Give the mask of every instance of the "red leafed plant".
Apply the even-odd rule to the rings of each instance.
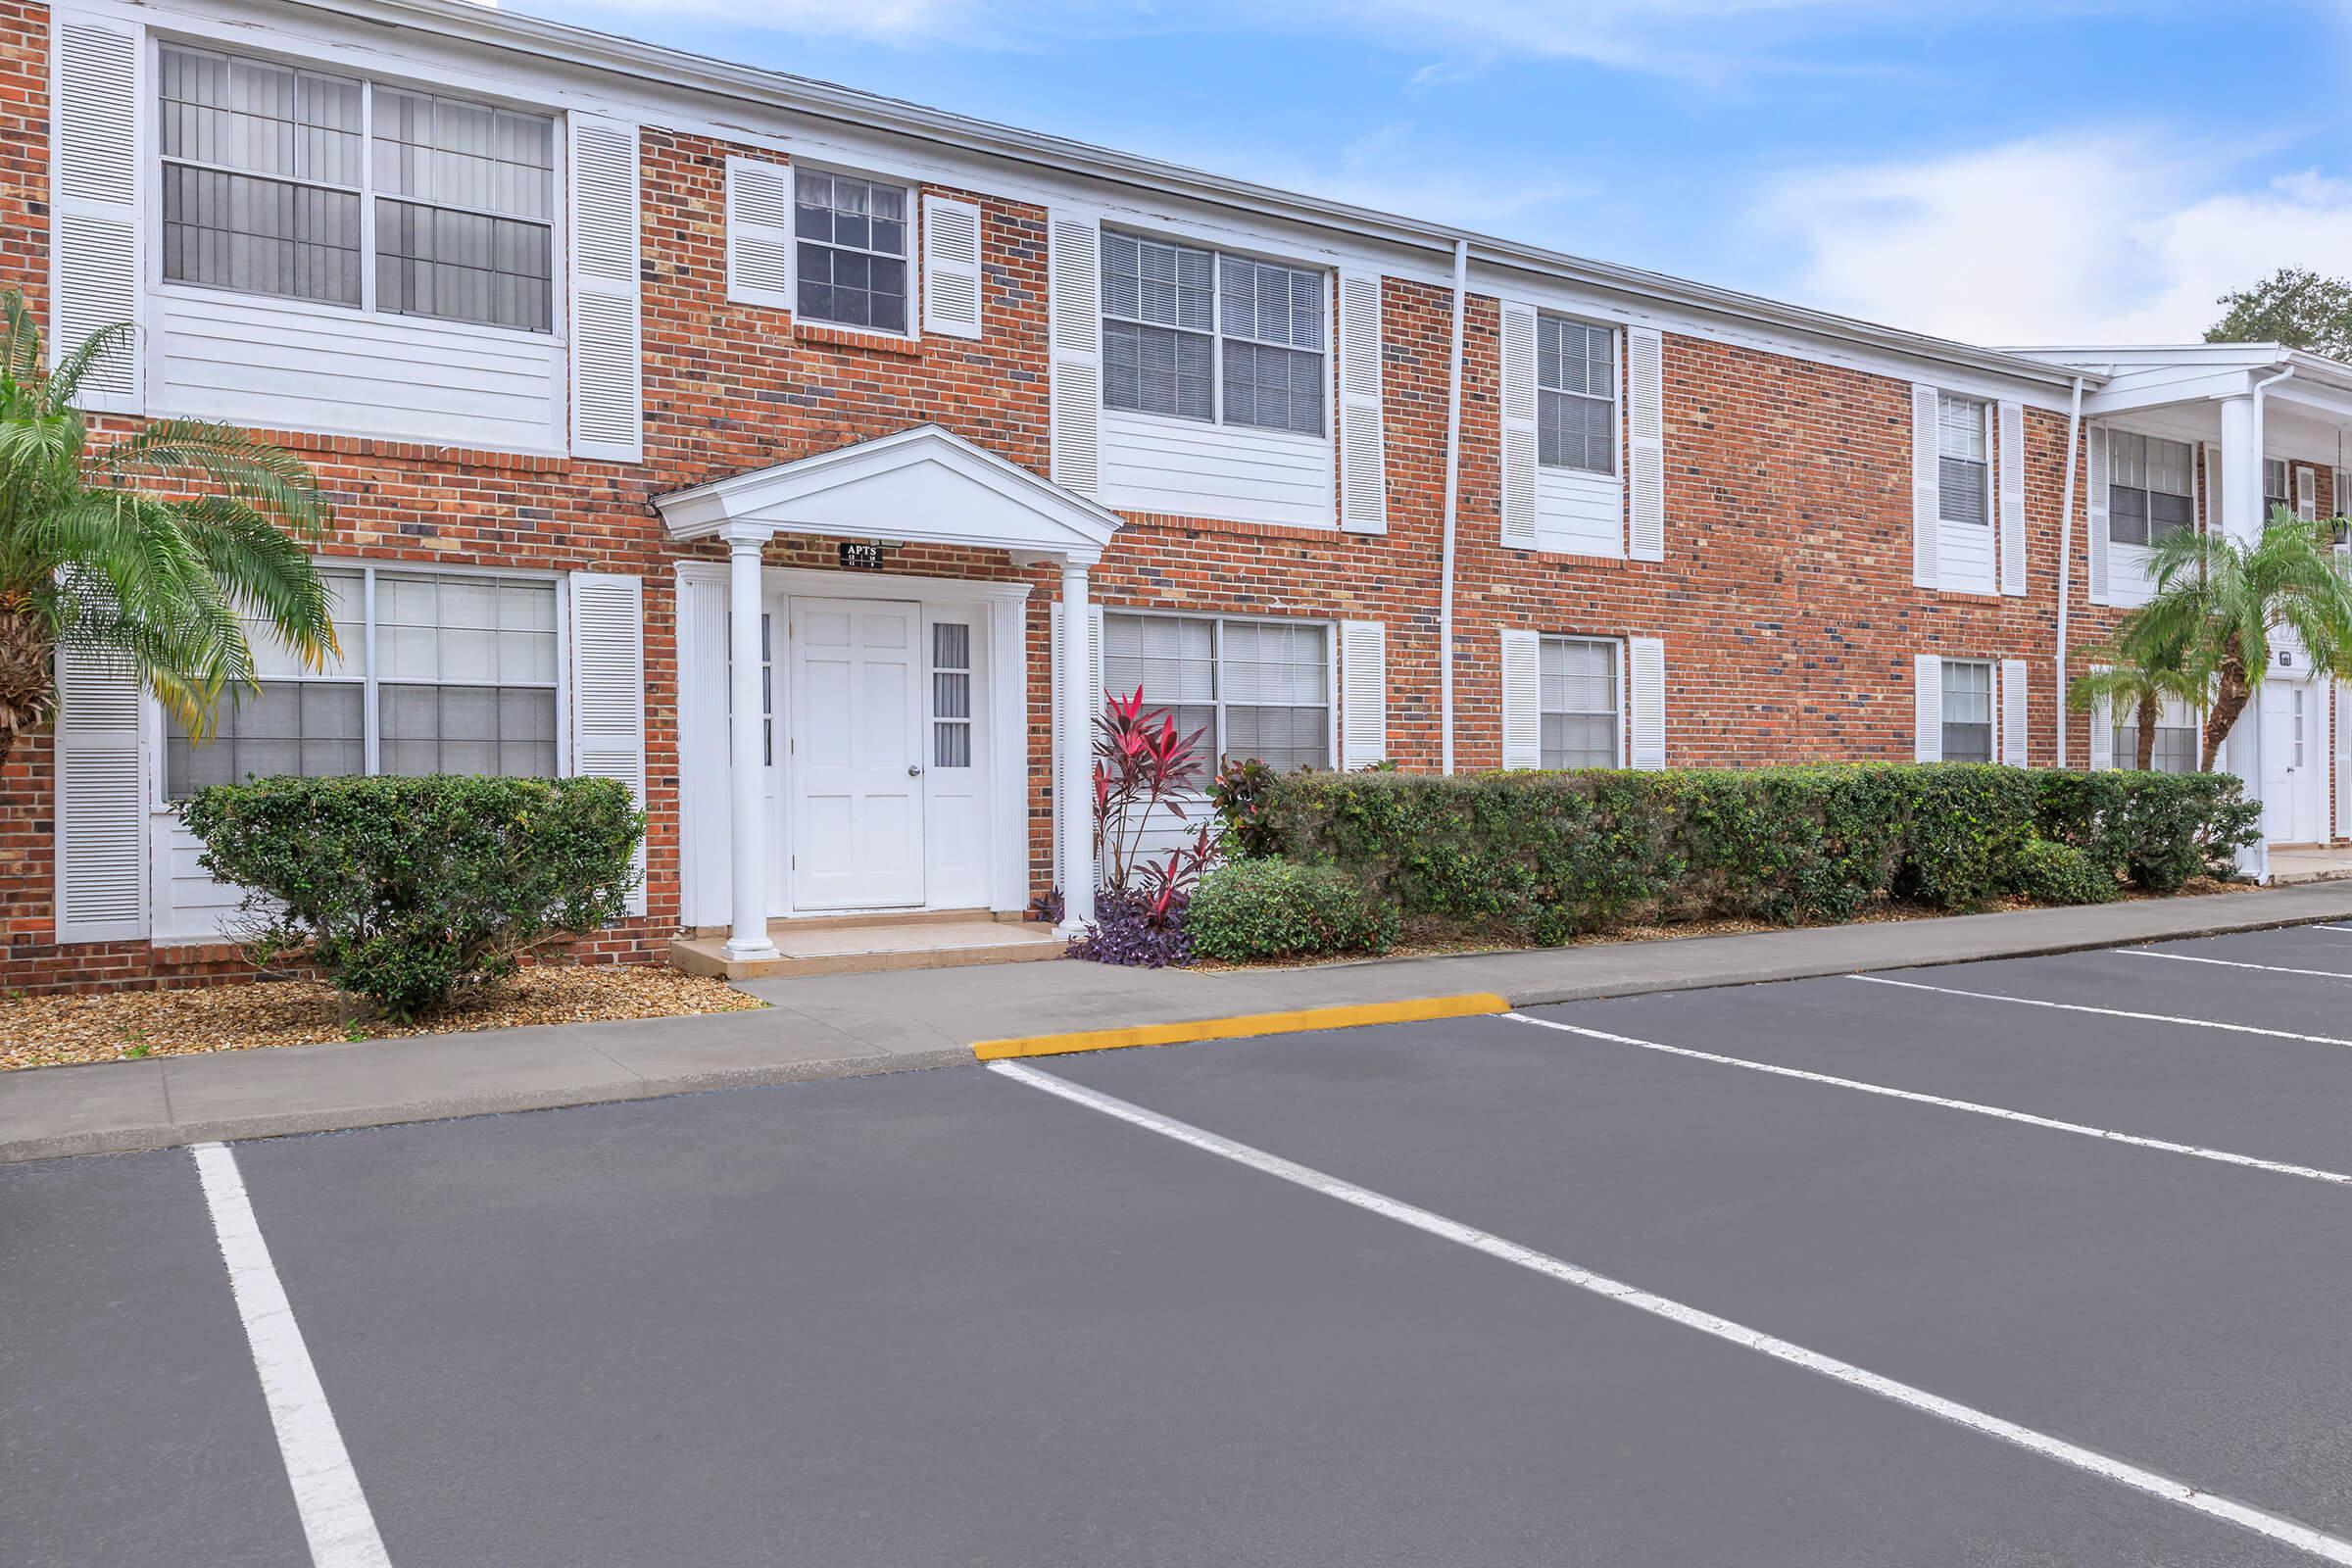
[[[1189,821],[1200,805],[1205,767],[1201,745],[1205,729],[1180,733],[1171,712],[1146,709],[1140,687],[1128,698],[1106,692],[1104,707],[1096,719],[1094,785],[1097,862],[1102,888],[1165,910],[1187,894],[1215,854],[1218,836],[1212,822],[1203,821],[1191,842],[1169,849],[1164,859],[1144,850],[1148,833]]]

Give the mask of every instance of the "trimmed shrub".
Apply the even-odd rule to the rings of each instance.
[[[1359,952],[1384,953],[1396,942],[1399,917],[1392,905],[1374,902],[1350,876],[1330,865],[1304,865],[1274,858],[1246,858],[1227,862],[1204,875],[1187,909],[1185,924],[1196,956],[1231,961]]]
[[[2121,889],[2113,872],[2094,863],[2090,857],[2077,847],[2041,838],[2030,839],[2014,858],[2011,891],[2043,905],[2082,905],[2107,902],[2117,897]]]
[[[2228,776],[2070,772],[1974,764],[1855,764],[1719,770],[1501,772],[1450,777],[1396,773],[1300,773],[1221,778],[1216,793],[1234,844],[1248,853],[1337,865],[1381,905],[1465,932],[1546,945],[1626,922],[1734,916],[1793,923],[1845,920],[1889,895],[1956,910],[1977,908],[2018,887],[2035,837],[2074,848],[2090,867],[2168,893],[2201,870],[2220,867],[2258,832],[2259,810]]]
[[[625,785],[613,780],[435,776],[279,778],[202,790],[182,808],[187,824],[205,843],[201,864],[217,878],[243,887],[257,962],[304,953],[341,989],[365,997],[396,1020],[407,1021],[446,1004],[460,989],[510,974],[527,952],[574,940],[621,917],[636,876],[631,862],[645,826]]]

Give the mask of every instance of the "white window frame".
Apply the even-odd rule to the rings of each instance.
[[[1236,248],[1196,237],[1173,234],[1106,220],[1098,229],[1097,352],[1107,366],[1107,342],[1103,327],[1111,321],[1165,328],[1167,324],[1112,315],[1106,299],[1100,297],[1102,258],[1105,244],[1113,234],[1145,242],[1206,252],[1210,258],[1210,382],[1211,416],[1207,420],[1109,404],[1107,375],[1103,376],[1101,408],[1105,415],[1166,422],[1183,428],[1206,428],[1299,440],[1334,440],[1337,394],[1337,271],[1331,265]],[[1223,261],[1229,258],[1317,274],[1320,280],[1322,340],[1316,352],[1322,361],[1322,428],[1317,432],[1226,421],[1223,391],[1224,373]],[[1302,353],[1296,344],[1262,344],[1270,347]],[[1261,345],[1263,340],[1234,334],[1241,341]]]
[[[2262,488],[2258,525],[2268,525],[2274,507],[2284,507],[2291,516],[2295,512],[2292,466],[2288,459],[2265,457],[2261,462]],[[2274,468],[2278,472],[2281,489],[2276,493],[2270,489],[2271,478]]]
[[[483,334],[560,348],[567,345],[570,285],[568,135],[565,113],[549,105],[483,93],[467,86],[354,70],[337,63],[297,59],[210,37],[151,32],[147,42],[147,76],[138,111],[146,136],[138,154],[143,172],[152,170],[141,204],[146,252],[140,270],[148,290],[174,299],[250,301],[268,309],[318,313],[335,320],[362,318],[390,327]],[[166,46],[360,83],[362,87],[361,148],[365,178],[357,193],[361,200],[361,300],[358,306],[164,278],[162,147],[161,127],[162,53]],[[379,195],[373,173],[375,87],[466,101],[552,122],[550,246],[550,327],[544,330],[377,309],[376,206]],[[216,168],[186,160],[170,160],[199,168]]]
[[[2195,772],[2202,742],[2202,728],[2205,716],[2202,709],[2184,704],[2178,698],[2166,697],[2159,704],[2157,730],[2186,730],[2190,741],[2188,767],[2177,770],[2157,769],[2163,771]],[[2110,761],[2114,768],[2131,769],[2136,761],[2136,704],[2123,702],[2111,703]],[[2132,744],[2126,744],[2127,733],[2132,733]],[[2166,722],[2178,714],[2181,722]]]
[[[2001,760],[1999,665],[1996,659],[1939,658],[1938,670],[1938,756],[1941,760],[1954,760],[1946,738],[1951,725],[1948,678],[1953,666],[1967,666],[1984,670],[1985,674],[1987,756],[1982,760],[1988,764],[1998,764]]]
[[[1542,760],[1542,721],[1550,711],[1543,702],[1542,652],[1544,645],[1573,644],[1604,647],[1610,651],[1612,683],[1615,696],[1613,767],[1622,769],[1629,765],[1630,724],[1629,662],[1624,638],[1583,634],[1546,632],[1539,634],[1539,649],[1536,705],[1539,767],[1548,769],[1552,766]],[[1592,716],[1584,712],[1569,716]]]
[[[1112,605],[1102,607],[1105,619],[1116,616],[1205,621],[1212,623],[1211,655],[1213,722],[1205,767],[1212,770],[1225,759],[1226,700],[1224,673],[1224,627],[1229,624],[1266,625],[1294,629],[1304,625],[1324,629],[1326,697],[1326,769],[1335,768],[1340,755],[1339,621],[1311,616],[1293,617],[1219,613]],[[1102,635],[1107,645],[1107,624]],[[1239,704],[1243,706],[1285,706]]]
[[[2145,553],[2157,548],[2152,496],[2177,492],[2158,492],[2150,485],[2127,486],[2118,484],[2115,477],[2119,464],[2114,445],[2120,437],[2146,443],[2161,441],[2183,449],[2187,457],[2183,470],[2190,514],[2178,531],[2197,532],[2199,505],[2198,449],[2196,442],[2123,425],[2109,426],[2110,453],[2108,463],[2109,496],[2109,538],[2111,547]],[[2150,498],[2144,520],[2148,538],[2136,542],[2117,536],[2112,497],[2115,490],[2136,488]]]
[[[1997,499],[1994,460],[1993,401],[1938,388],[1936,392],[1937,402],[1936,427],[1938,475],[1936,517],[1940,525],[1993,527],[1996,518]],[[1984,470],[1983,515],[1973,518],[1949,516],[1944,511],[1945,499],[1952,487],[1940,483],[1940,465],[1947,455],[1943,450],[1944,415],[1945,405],[1966,405],[1975,408],[1983,456],[1976,459],[1958,458],[1954,461],[1977,462]]]
[[[1537,310],[1536,385],[1539,469],[1622,480],[1626,472],[1627,430],[1625,413],[1627,369],[1624,328],[1617,323],[1581,317],[1567,312]],[[1544,464],[1541,457],[1542,404],[1547,390],[1554,395],[1592,399],[1589,394],[1570,393],[1544,387],[1541,378],[1543,326],[1548,319],[1605,332],[1609,337],[1612,390],[1610,400],[1610,432],[1613,466],[1606,470]]]
[[[922,287],[920,261],[921,185],[911,179],[847,165],[794,159],[790,166],[792,190],[791,271],[793,324],[907,342],[920,341]],[[809,175],[847,178],[901,191],[906,205],[906,324],[903,330],[845,322],[806,315],[801,294],[799,258],[804,242],[833,250],[854,249],[802,238],[798,232],[798,213],[803,179]],[[887,254],[868,250],[856,253],[881,257]]]
[[[318,557],[312,563],[320,572],[359,573],[358,617],[361,629],[361,649],[344,649],[346,662],[357,666],[359,674],[270,676],[270,681],[321,681],[359,684],[363,690],[362,720],[363,774],[346,776],[381,776],[380,690],[383,685],[463,684],[387,679],[378,673],[376,585],[379,572],[402,576],[466,577],[549,584],[555,599],[556,670],[554,679],[556,777],[570,776],[570,702],[569,595],[563,590],[566,573],[551,570],[514,569],[341,557]],[[177,804],[170,797],[165,744],[170,733],[159,702],[148,700],[150,753],[155,759],[149,782],[150,807],[158,811],[172,809]],[[535,681],[499,684],[540,686]]]

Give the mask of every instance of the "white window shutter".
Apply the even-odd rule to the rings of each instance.
[[[2094,771],[2107,770],[2120,764],[2113,752],[2114,720],[2111,698],[2101,696],[2094,699],[2089,713],[2090,732],[2088,753],[2090,769]],[[2090,670],[2094,675],[2106,673],[2108,666],[2094,664]]]
[[[727,745],[728,584],[720,578],[685,577],[679,578],[676,631],[680,858],[683,884],[682,925],[724,926],[731,915],[732,824]]]
[[[2316,470],[2311,466],[2299,465],[2295,467],[2294,484],[2296,514],[2299,519],[2309,521],[2317,519],[2316,484]]]
[[[59,648],[56,658],[59,703],[56,724],[56,936],[61,943],[131,940],[147,935],[147,805],[142,780],[140,731],[143,697],[140,683],[127,662],[83,649]]]
[[[1941,760],[1942,724],[1940,708],[1942,662],[1938,656],[1922,654],[1915,657],[1915,760],[1919,762],[1937,762]]]
[[[2028,696],[2028,663],[2022,660],[2004,660],[1999,662],[1999,759],[2004,764],[2022,767],[2029,765],[2030,714]]]
[[[725,255],[727,298],[732,302],[790,310],[793,303],[793,270],[794,177],[791,166],[730,156],[725,163]]]
[[[575,456],[634,464],[642,459],[639,149],[637,126],[574,114],[570,119],[571,248],[571,435]]]
[[[937,195],[925,195],[921,205],[921,242],[924,331],[947,336],[975,339],[983,335],[982,274],[983,218],[978,203]]]
[[[1628,641],[1630,674],[1629,691],[1631,716],[1629,758],[1631,768],[1647,770],[1661,769],[1666,765],[1665,749],[1664,653],[1662,639],[1634,637]]]
[[[1510,548],[1535,549],[1538,543],[1536,477],[1539,454],[1537,423],[1537,314],[1532,306],[1506,301],[1501,304],[1500,345],[1501,543]]]
[[[1914,584],[1922,588],[1938,588],[1939,473],[1938,393],[1933,385],[1914,383],[1912,390],[1913,417]]]
[[[1341,528],[1350,533],[1385,533],[1387,520],[1383,391],[1383,283],[1379,273],[1343,272],[1338,279],[1341,299],[1340,442]]]
[[[642,637],[644,613],[642,579],[632,575],[575,571],[569,578],[569,633],[571,718],[571,770],[575,775],[616,778],[628,785],[640,810],[646,803],[644,700],[646,691]],[[635,860],[640,881],[627,906],[631,914],[645,913],[645,849],[641,840]]]
[[[1341,624],[1342,765],[1348,769],[1370,767],[1387,757],[1386,724],[1385,626],[1382,622],[1348,620]]]
[[[1102,396],[1100,292],[1100,229],[1097,218],[1057,211],[1049,218],[1050,444],[1052,479],[1069,490],[1091,495],[1099,489]]]
[[[98,361],[82,383],[79,404],[91,412],[137,414],[142,410],[142,359],[137,327],[139,288],[139,114],[144,37],[138,26],[60,16],[54,39],[54,203],[52,217],[50,353],[53,364],[104,327],[128,323],[133,329]]]
[[[2005,400],[1997,405],[1997,437],[2000,592],[2010,597],[2027,594],[2027,487],[2024,412],[2021,404]]]
[[[1662,400],[1662,336],[1657,330],[1636,326],[1628,331],[1629,508],[1628,558],[1642,561],[1664,560],[1663,430]]]
[[[1537,632],[1505,630],[1500,633],[1501,647],[1502,766],[1507,769],[1531,769],[1541,767],[1541,661],[1540,638]]]
[[[2111,596],[2109,491],[2109,433],[2103,425],[2093,424],[2087,428],[2085,469],[2088,567],[2088,591],[2092,604],[2108,604]]]

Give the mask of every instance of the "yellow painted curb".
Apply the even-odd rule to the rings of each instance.
[[[1499,994],[1472,993],[1391,1002],[1346,1004],[1183,1022],[980,1041],[971,1048],[981,1061],[1115,1049],[1491,1014],[1508,1011],[1511,1004]]]

